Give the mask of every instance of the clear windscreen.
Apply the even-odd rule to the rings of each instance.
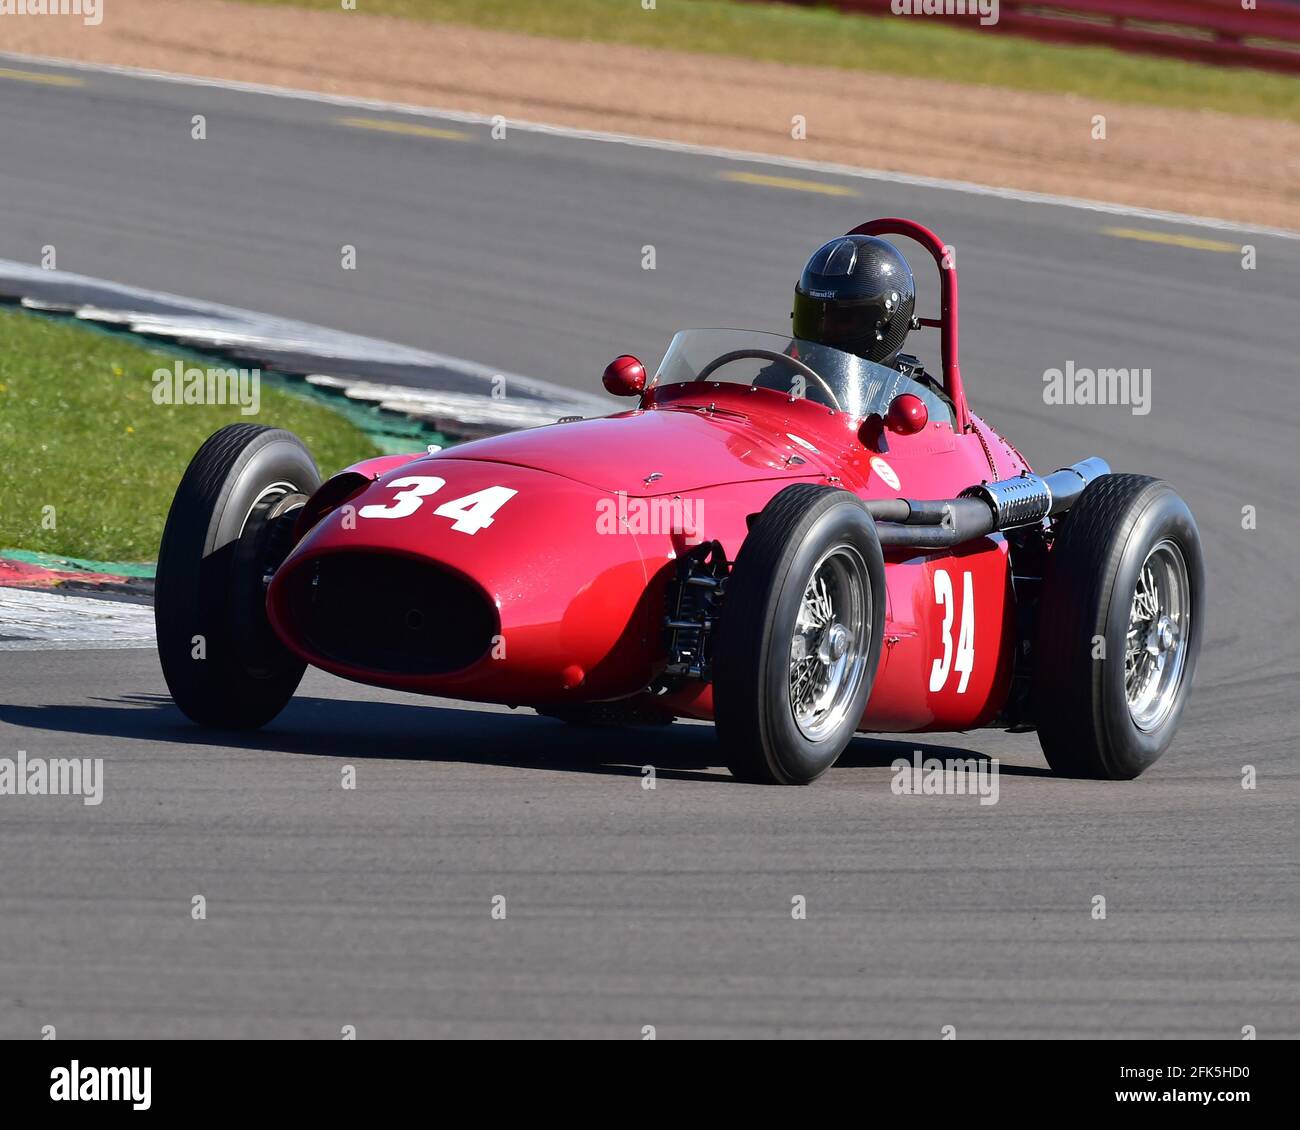
[[[726,382],[766,388],[833,407],[857,417],[884,413],[893,399],[903,391],[918,395],[927,403],[932,419],[950,418],[950,411],[934,390],[896,370],[828,346],[769,332],[731,329],[695,329],[680,331],[673,339],[655,375],[652,386],[708,381]]]

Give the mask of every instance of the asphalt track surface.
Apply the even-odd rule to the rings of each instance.
[[[676,327],[714,324],[782,328],[799,264],[820,241],[873,215],[907,215],[931,225],[956,247],[963,286],[963,369],[973,406],[1047,469],[1089,454],[1172,481],[1197,513],[1209,557],[1209,622],[1193,701],[1173,750],[1136,783],[1082,783],[1052,778],[1032,737],[990,732],[854,742],[839,766],[809,789],[737,785],[718,766],[708,726],[589,735],[533,715],[372,691],[310,672],[296,701],[262,734],[232,739],[191,728],[171,705],[150,650],[0,652],[0,756],[103,757],[105,801],[0,797],[0,1036],[193,1036],[388,1036],[605,1036],[844,1036],[1057,1037],[1300,1035],[1296,963],[1297,639],[1297,364],[1300,243],[1047,206],[518,131],[495,143],[482,128],[448,122],[459,141],[343,127],[340,107],[84,72],[77,87],[0,80],[0,257],[34,262],[49,243],[67,270],[327,324],[589,389],[610,357],[627,349],[655,359]],[[1002,758],[1000,802],[893,796],[889,761],[918,749]],[[1066,362],[1152,368],[1152,411],[1044,404],[1042,372]],[[738,171],[840,186],[849,196],[723,180]],[[1174,244],[1104,235],[1113,226],[1159,233]],[[358,247],[359,272],[337,270],[342,243]],[[208,141],[190,140],[191,114],[207,114]],[[1257,246],[1257,270],[1242,270],[1240,243]],[[207,921],[191,919],[192,896],[206,896]],[[641,787],[645,763],[658,767],[658,788]],[[1256,767],[1258,788],[1241,788],[1242,766]],[[358,788],[339,787],[346,765],[357,767]],[[1242,529],[1242,507],[1256,507],[1257,529]],[[1106,920],[1091,917],[1093,896],[1106,896]],[[794,896],[807,899],[807,920],[791,918]],[[490,916],[495,895],[506,896],[506,920]],[[931,277],[914,258],[926,306]],[[640,269],[649,243],[658,269]]]

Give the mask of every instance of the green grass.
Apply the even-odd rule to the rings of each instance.
[[[238,406],[160,405],[153,402],[153,370],[171,367],[177,355],[147,348],[130,339],[19,311],[0,309],[0,456],[3,460],[3,484],[0,488],[0,546],[102,560],[137,561],[154,560],[172,495],[191,457],[207,436],[229,422],[250,422],[288,428],[304,439],[324,474],[376,453],[373,442],[333,410],[289,391],[286,379],[262,375],[259,414],[242,416]],[[47,507],[53,507],[54,529],[46,528]],[[187,362],[206,369],[208,362]]]
[[[1300,120],[1300,79],[1248,69],[1221,68],[1114,51],[1106,48],[1049,45],[993,31],[953,28],[932,17],[862,17],[824,9],[716,0],[658,0],[656,10],[645,11],[638,0],[359,0],[357,11],[342,14],[344,19],[372,13],[552,37],[668,48],[748,58],[887,72],[1032,91],[1065,92],[1112,101],[1213,110],[1245,115]],[[252,2],[340,12],[339,0],[246,0]]]

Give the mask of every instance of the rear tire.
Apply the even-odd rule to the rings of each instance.
[[[1136,475],[1104,475],[1089,485],[1062,521],[1047,561],[1035,643],[1034,698],[1040,744],[1052,769],[1065,776],[1104,779],[1132,779],[1153,764],[1171,743],[1186,704],[1199,651],[1203,622],[1204,563],[1199,533],[1186,503],[1163,481]]]
[[[740,779],[771,784],[808,784],[831,767],[852,738],[863,715],[880,659],[885,604],[884,561],[874,523],[863,504],[849,492],[811,484],[795,484],[779,492],[759,515],[742,546],[729,577],[715,646],[713,699],[717,731],[729,769]]]
[[[320,474],[302,442],[289,432],[248,424],[232,424],[217,431],[198,450],[182,478],[170,510],[160,546],[155,589],[155,620],[159,655],[166,683],[179,709],[199,725],[231,729],[256,729],[277,715],[295,691],[306,666],[275,637],[265,614],[265,582],[291,549],[291,530],[299,508],[320,484]]]

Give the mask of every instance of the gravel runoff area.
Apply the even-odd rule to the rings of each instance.
[[[1113,104],[1072,95],[1050,95],[960,85],[915,75],[879,75],[614,45],[554,40],[346,11],[331,12],[250,6],[221,0],[114,0],[98,27],[71,18],[9,19],[0,50],[169,71],[368,97],[945,178],[1300,229],[1300,124],[1196,111]],[[1106,139],[1094,139],[1096,116],[1105,117]],[[806,123],[806,138],[794,138],[796,114]]]

